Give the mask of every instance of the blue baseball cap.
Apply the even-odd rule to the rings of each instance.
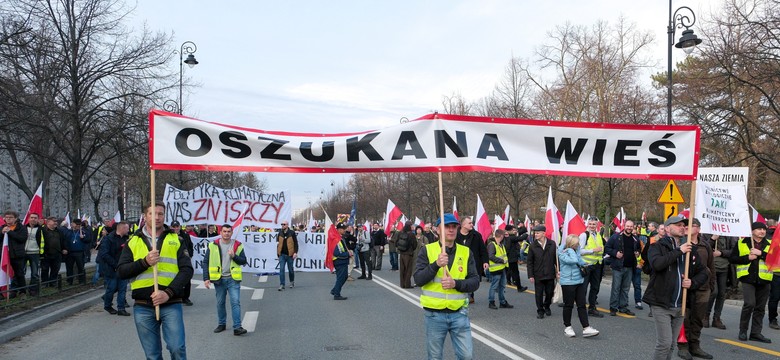
[[[444,223],[445,225],[454,224],[459,224],[459,222],[452,213],[448,213],[444,214]],[[435,225],[437,226],[441,223],[441,218],[440,218],[436,221]]]

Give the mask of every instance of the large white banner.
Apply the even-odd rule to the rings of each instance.
[[[468,171],[513,172],[572,176],[694,180],[697,168],[700,130],[697,126],[637,125],[529,120],[430,114],[413,121],[380,130],[351,133],[322,134],[318,133],[297,133],[246,128],[199,120],[154,109],[150,114],[150,164],[153,169],[168,170],[194,170],[325,173],[330,172],[444,172]]]
[[[747,192],[748,186],[749,167],[699,167],[697,179],[701,182],[706,182],[712,185],[716,184],[721,185],[739,185],[744,187],[744,191]]]
[[[237,240],[244,244],[244,249],[248,262],[241,269],[246,273],[274,273],[279,272],[279,262],[276,255],[277,243],[277,233],[261,232],[246,232],[237,234]],[[294,261],[294,271],[313,272],[331,271],[325,267],[326,239],[327,233],[296,233],[299,246],[298,258]],[[209,243],[219,239],[219,237],[206,238],[192,237],[194,248],[194,253],[192,257],[193,265],[196,274],[203,274],[202,261]]]
[[[746,194],[742,185],[725,185],[717,183],[697,182],[695,217],[701,221],[701,233],[729,236],[751,236],[751,220],[748,211],[748,205]]]
[[[169,224],[173,221],[178,221],[182,224],[190,225],[205,224],[233,224],[245,209],[245,215],[242,225],[254,225],[267,228],[279,228],[281,222],[292,220],[292,204],[289,190],[276,193],[263,193],[245,186],[232,189],[224,189],[205,183],[195,188],[190,190],[182,190],[166,184],[163,200],[166,204],[165,223]]]

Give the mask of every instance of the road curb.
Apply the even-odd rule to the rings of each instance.
[[[21,320],[21,324],[10,326],[4,326],[0,333],[0,343],[5,343],[19,337],[23,336],[57,321],[75,314],[85,309],[98,303],[101,299],[102,291],[95,291],[93,290],[73,297],[72,299],[82,297],[75,302],[56,309],[52,311],[47,311],[62,302],[49,304],[46,306],[35,309],[21,315],[6,320],[6,322],[14,322],[14,320]]]

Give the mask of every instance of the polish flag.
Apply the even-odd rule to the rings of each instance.
[[[327,234],[327,238],[326,243],[327,251],[325,255],[325,266],[332,271],[334,271],[333,256],[333,252],[335,248],[338,244],[341,239],[341,236],[329,216],[325,212],[325,227]]]
[[[621,207],[621,209],[619,213],[617,213],[612,222],[615,226],[615,232],[617,233],[622,232],[624,225],[625,225],[626,217],[623,207]]]
[[[121,215],[120,211],[117,211],[111,222],[109,226],[113,226],[118,223],[121,222]]]
[[[403,231],[403,228],[407,220],[407,218],[402,213],[402,216],[400,220],[396,225],[396,230],[399,231]]]
[[[680,211],[679,211],[678,215],[683,217],[684,218],[688,219],[690,216],[690,208],[685,208],[684,210]]]
[[[643,211],[641,217],[641,221],[644,223],[648,222],[647,221],[647,216],[645,211]]]
[[[425,227],[425,223],[420,219],[416,217],[415,218],[414,225],[416,226],[420,226],[424,228]]]
[[[22,224],[27,225],[29,222],[29,218],[31,214],[36,214],[40,217],[42,217],[43,210],[42,205],[42,182],[37,189],[31,201],[24,219]]]
[[[508,224],[514,226],[514,224],[515,226],[514,221],[511,215],[510,215],[509,219]]]
[[[780,232],[776,229],[773,235],[769,250],[766,256],[765,263],[769,271],[780,270]]]
[[[0,259],[0,292],[2,292],[3,296],[7,297],[8,293],[7,291],[14,275],[14,273],[10,263],[8,241],[8,234],[6,233],[3,238],[1,258]]]
[[[563,231],[562,238],[564,239],[570,234],[574,234],[578,235],[583,233],[586,229],[586,225],[582,218],[577,212],[574,208],[572,204],[567,199],[567,206],[564,219],[563,227]]]
[[[563,217],[555,205],[553,201],[551,187],[549,187],[548,195],[548,199],[545,216],[546,237],[552,240],[559,245],[560,243],[560,234],[559,230],[560,226],[563,221]]]
[[[749,204],[749,205],[751,209],[752,218],[752,222],[760,222],[766,224],[766,220],[753,206]]]
[[[453,201],[452,210],[454,216],[459,222],[459,217],[457,209],[456,201],[456,197],[453,197]]]
[[[238,218],[237,218],[233,224],[233,233],[232,237],[233,239],[237,239],[238,235],[241,231],[239,231],[240,227],[244,220],[245,216],[249,209],[248,207],[248,203],[246,203]],[[286,220],[281,220],[284,221]]]
[[[600,232],[604,224],[599,220],[597,218],[597,232]]]
[[[477,207],[476,216],[474,220],[475,227],[477,231],[482,235],[483,240],[486,240],[492,233],[492,229],[487,213],[486,213],[480,198],[477,194]]]
[[[527,231],[530,232],[532,231],[531,226],[531,221],[527,214],[525,215],[524,226],[525,226]]]
[[[507,205],[507,206],[505,209],[504,213],[502,217],[503,222],[507,223],[509,218],[510,206],[511,205]]]
[[[502,218],[500,216],[496,215],[495,214],[494,221],[494,229],[500,229],[505,230],[506,226],[506,224]]]
[[[386,217],[384,218],[385,230],[386,235],[389,236],[394,224],[399,217],[403,215],[399,207],[397,207],[389,198],[388,200],[386,211]]]

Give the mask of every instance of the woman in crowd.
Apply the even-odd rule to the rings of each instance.
[[[583,329],[583,337],[590,337],[598,335],[599,331],[590,326],[586,306],[586,295],[587,285],[584,280],[580,267],[584,267],[586,264],[579,253],[579,235],[572,234],[567,236],[563,249],[559,252],[560,272],[560,281],[564,303],[563,316],[563,320],[565,328],[563,333],[568,337],[575,337],[576,335],[571,325],[571,318],[573,310],[573,305],[576,300],[578,316]]]

